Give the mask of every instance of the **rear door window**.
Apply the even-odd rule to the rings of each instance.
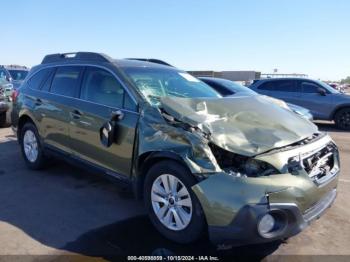
[[[258,87],[259,90],[274,91],[274,89],[275,91],[274,86],[272,82],[266,82],[264,83],[259,86]]]
[[[289,80],[282,80],[280,81],[273,81],[267,82],[261,85],[259,88],[260,89],[271,91],[280,92],[300,92],[300,88],[297,86],[295,81]]]
[[[55,75],[52,81],[50,92],[56,94],[65,96],[69,97],[73,97],[76,96],[79,84],[83,69],[83,67],[77,66],[64,66],[62,67],[58,67],[56,71]]]
[[[280,92],[300,92],[299,88],[297,86],[295,81],[288,80],[286,81],[274,81],[274,90]]]

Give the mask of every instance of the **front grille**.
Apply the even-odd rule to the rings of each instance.
[[[308,154],[300,155],[297,159],[295,158],[290,159],[289,163],[290,169],[295,168],[296,164],[299,168],[303,168],[314,182],[319,185],[326,182],[339,172],[339,168],[338,163],[336,163],[337,159],[335,155],[337,152],[337,147],[333,143],[329,143],[329,144],[316,152],[312,152]],[[288,170],[291,172],[294,170]]]
[[[0,86],[0,97],[4,96],[5,91],[3,87]]]

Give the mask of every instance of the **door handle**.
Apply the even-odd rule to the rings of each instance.
[[[124,113],[120,110],[115,110],[117,111],[113,111],[112,110],[111,115],[112,120],[117,121],[122,120],[124,117]]]
[[[41,99],[39,98],[38,97],[35,101],[35,105],[38,106],[42,105],[43,103]]]
[[[79,118],[83,115],[82,114],[79,110],[75,109],[72,111],[71,110],[71,115],[73,119],[81,119]]]

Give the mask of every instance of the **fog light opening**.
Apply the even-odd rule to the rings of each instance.
[[[273,238],[278,236],[282,234],[285,230],[287,226],[287,218],[284,212],[273,211],[271,212],[266,214],[261,217],[258,223],[258,231],[261,236],[265,238]]]
[[[276,222],[273,216],[269,214],[265,214],[260,220],[258,224],[258,230],[260,234],[260,235],[264,236],[269,233],[274,229]]]

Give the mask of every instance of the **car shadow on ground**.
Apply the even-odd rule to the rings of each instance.
[[[249,258],[254,260],[259,261],[276,250],[282,242],[276,241],[272,243],[237,247],[227,247],[223,249],[213,245],[209,242],[206,236],[194,243],[184,245],[175,243],[162,237],[154,228],[147,216],[138,216],[127,220],[115,223],[87,232],[74,241],[67,244],[62,249],[90,256],[104,257],[109,260],[114,260],[120,256],[126,256],[130,255],[139,256],[211,256],[220,258],[220,260],[225,260],[229,261]]]
[[[134,200],[131,193],[101,176],[73,166],[61,161],[55,161],[48,169],[41,171],[32,171],[27,169],[21,157],[17,141],[13,140],[0,143],[0,221],[8,223],[19,229],[36,241],[46,246],[85,255],[103,257],[110,260],[120,256],[133,255],[209,255],[223,257],[230,261],[234,258],[250,257],[259,260],[275,251],[281,243],[277,242],[269,244],[249,246],[219,250],[208,242],[206,236],[196,243],[188,245],[182,245],[171,242],[160,235],[151,224],[145,212],[142,202]],[[7,241],[14,241],[21,245],[21,239],[12,238]]]

